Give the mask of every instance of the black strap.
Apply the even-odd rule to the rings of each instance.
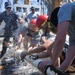
[[[60,70],[59,70],[51,65],[48,65],[46,66],[44,71],[46,75],[47,75],[46,72],[46,71],[50,66],[50,70],[51,70],[58,74],[59,75],[70,75],[67,71],[67,73]]]
[[[59,74],[60,75],[69,75],[69,74],[60,70],[59,70],[51,65],[50,64],[50,69],[54,71],[54,72]]]
[[[46,73],[47,69],[51,66],[50,65],[46,65],[48,66],[45,66],[44,70],[44,74],[47,75]]]

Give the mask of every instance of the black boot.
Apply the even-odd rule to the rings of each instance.
[[[6,52],[7,47],[4,46],[1,52],[0,59],[1,59]]]

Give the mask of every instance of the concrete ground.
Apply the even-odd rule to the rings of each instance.
[[[25,60],[23,61],[25,62],[21,62],[16,68],[15,63],[13,64],[7,64],[4,69],[0,70],[0,75],[43,75],[38,69]],[[3,37],[0,37],[0,52],[2,49],[2,45]],[[23,45],[21,45],[21,49],[23,49]],[[11,40],[12,42],[12,37]]]

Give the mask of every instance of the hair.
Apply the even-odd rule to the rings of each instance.
[[[60,8],[61,7],[58,7],[56,8],[52,11],[50,20],[55,27],[59,26],[58,25],[58,19],[57,15]]]
[[[35,7],[32,7],[29,9],[34,10],[35,10]]]

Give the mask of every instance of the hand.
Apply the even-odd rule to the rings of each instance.
[[[22,51],[21,52],[18,50],[16,50],[15,53],[15,58],[17,59],[21,59],[21,56],[20,58]]]
[[[29,46],[28,51],[30,51],[34,48],[32,47],[30,47]]]
[[[24,22],[23,18],[22,20],[21,18],[20,23],[23,24]]]
[[[15,50],[19,49],[19,46],[18,45],[14,47]]]
[[[27,54],[28,56],[29,54],[29,52],[23,51],[20,56],[21,58],[21,60],[23,60]]]
[[[46,42],[47,40],[48,39],[44,36],[42,37],[41,38],[42,42]]]

